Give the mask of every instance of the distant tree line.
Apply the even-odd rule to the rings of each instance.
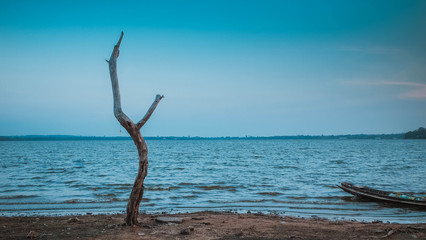
[[[277,139],[285,139],[289,140],[294,139],[332,139],[399,139],[426,139],[426,128],[420,127],[419,129],[405,133],[395,134],[368,134],[334,135],[308,135],[286,136],[256,136],[234,137],[227,136],[225,137],[200,137],[196,136],[192,137],[165,136],[149,137],[145,137],[146,140],[230,140],[243,139],[254,140]],[[105,141],[106,140],[131,140],[131,137],[111,137],[83,136],[61,135],[28,135],[24,136],[0,136],[0,141],[65,141],[70,140],[74,141],[89,140]]]
[[[86,136],[82,136],[62,135],[27,135],[23,136],[0,136],[0,141],[74,141],[95,140],[131,140],[131,138],[129,137],[104,137]]]
[[[364,134],[342,135],[308,135],[286,136],[271,136],[267,137],[263,136],[229,137],[231,136],[221,137],[200,137],[196,136],[192,137],[163,136],[153,137],[145,137],[146,140],[236,140],[240,139],[247,140],[265,140],[282,139],[286,140],[309,139],[330,140],[337,139],[335,140],[354,139],[402,139],[407,138],[407,134],[402,133],[398,134]],[[84,141],[91,140],[100,141],[123,140],[131,140],[131,137],[107,137],[85,136],[57,135],[29,135],[25,136],[0,136],[0,141]],[[425,135],[423,132],[423,139]],[[420,137],[413,137],[418,139]]]
[[[404,136],[405,139],[426,139],[426,129],[422,127],[419,128],[419,129],[412,131],[407,132]]]

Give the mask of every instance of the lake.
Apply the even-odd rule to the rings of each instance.
[[[391,207],[383,203],[361,201],[342,191],[335,185],[345,181],[389,191],[414,192],[424,196],[426,187],[426,140],[283,140],[225,139],[221,140],[147,140],[149,151],[149,169],[145,184],[144,198],[139,210],[149,212],[166,212],[170,213],[203,211],[262,212],[301,217],[317,216],[323,218],[368,221],[378,220],[402,223],[426,222],[426,210],[406,207]],[[97,213],[115,213],[125,211],[127,200],[137,172],[138,162],[136,148],[131,140],[116,141],[0,141],[0,213],[7,216],[22,215],[53,215]]]

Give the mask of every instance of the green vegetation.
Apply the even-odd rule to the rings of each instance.
[[[426,139],[426,129],[422,127],[419,128],[419,129],[412,131],[407,132],[404,137],[406,139]]]

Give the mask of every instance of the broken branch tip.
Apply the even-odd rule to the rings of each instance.
[[[124,34],[122,30],[121,33],[121,34],[118,42],[116,46],[119,47],[120,47],[121,42]]]

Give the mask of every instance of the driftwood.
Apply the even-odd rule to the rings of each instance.
[[[113,51],[109,60],[105,60],[108,62],[113,94],[114,108],[114,114],[116,118],[129,134],[137,147],[139,159],[139,169],[128,202],[126,212],[126,217],[125,221],[127,225],[131,226],[138,223],[137,217],[138,217],[140,203],[142,199],[144,190],[144,180],[147,175],[148,165],[148,149],[145,141],[139,130],[148,120],[154,111],[160,101],[164,96],[160,95],[156,95],[155,99],[145,115],[140,121],[135,124],[122,110],[120,93],[118,79],[116,64],[117,64],[117,59],[119,55],[119,48],[123,37],[123,33],[122,31],[119,41],[114,47]]]

